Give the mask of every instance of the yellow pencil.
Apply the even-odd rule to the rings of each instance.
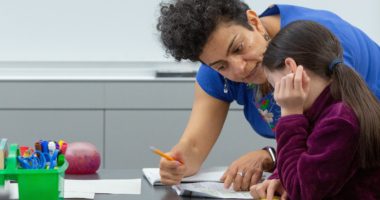
[[[152,146],[150,146],[150,148],[152,151],[153,152],[158,155],[165,158],[166,159],[172,161],[177,161],[181,163],[182,165],[183,163],[181,161],[177,160],[170,156],[166,154],[160,150]]]
[[[280,200],[280,197],[276,196],[275,197],[274,195],[273,200]],[[260,198],[260,200],[267,200],[267,198]]]

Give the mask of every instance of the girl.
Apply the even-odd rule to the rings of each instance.
[[[296,21],[281,30],[269,44],[263,62],[268,81],[274,88],[274,99],[281,108],[281,117],[276,127],[276,136],[278,156],[277,168],[269,180],[251,187],[251,193],[253,197],[265,197],[271,200],[275,192],[279,193],[284,200],[287,196],[291,199],[380,199],[380,105],[378,99],[373,95],[359,75],[346,65],[342,60],[342,49],[338,40],[330,31],[320,24],[309,21]]]

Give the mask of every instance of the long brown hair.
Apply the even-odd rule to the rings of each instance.
[[[281,69],[285,66],[284,62],[287,57],[291,57],[296,61],[297,65],[302,65],[309,70],[320,76],[332,81],[330,86],[332,95],[334,98],[342,101],[352,108],[358,118],[360,125],[359,154],[360,158],[360,166],[363,168],[370,168],[380,166],[380,103],[376,96],[371,92],[361,77],[352,69],[342,62],[335,65],[331,69],[330,65],[334,60],[338,59],[343,61],[343,51],[339,41],[327,28],[315,22],[301,20],[291,23],[281,30],[272,40],[269,44],[263,61],[264,66],[271,71]]]

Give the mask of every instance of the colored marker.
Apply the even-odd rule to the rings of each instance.
[[[54,155],[53,154],[56,149],[56,145],[54,141],[50,141],[49,143],[48,141],[48,151],[50,155]]]

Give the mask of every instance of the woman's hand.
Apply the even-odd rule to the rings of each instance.
[[[304,110],[304,104],[308,95],[309,91],[309,85],[310,79],[307,75],[302,66],[293,66],[293,68],[296,68],[295,73],[291,73],[281,78],[281,80],[275,83],[274,98],[277,103],[281,108],[281,112],[282,116],[294,114],[302,114]],[[289,62],[285,65],[296,65],[295,62]]]
[[[276,193],[277,194],[281,195],[281,200],[286,200],[287,198],[287,194],[281,183],[279,179],[274,179],[270,180],[265,180],[264,182],[251,186],[250,190],[250,194],[252,195],[254,199],[258,199],[265,198],[268,200],[273,200]]]
[[[181,152],[175,150],[171,150],[173,151],[166,153],[176,159],[176,161],[170,161],[164,158],[161,158],[160,163],[160,170],[161,182],[165,185],[175,185],[180,183],[182,179],[185,175],[186,169],[186,163],[185,163],[182,155]],[[182,162],[183,164],[180,163]]]
[[[273,163],[270,156],[267,151],[263,150],[259,150],[257,151],[251,152],[244,155],[232,163],[221,178],[221,181],[224,182],[224,187],[229,188],[232,184],[235,191],[248,191],[251,185],[258,183],[261,179],[263,170],[269,170],[273,167]]]

